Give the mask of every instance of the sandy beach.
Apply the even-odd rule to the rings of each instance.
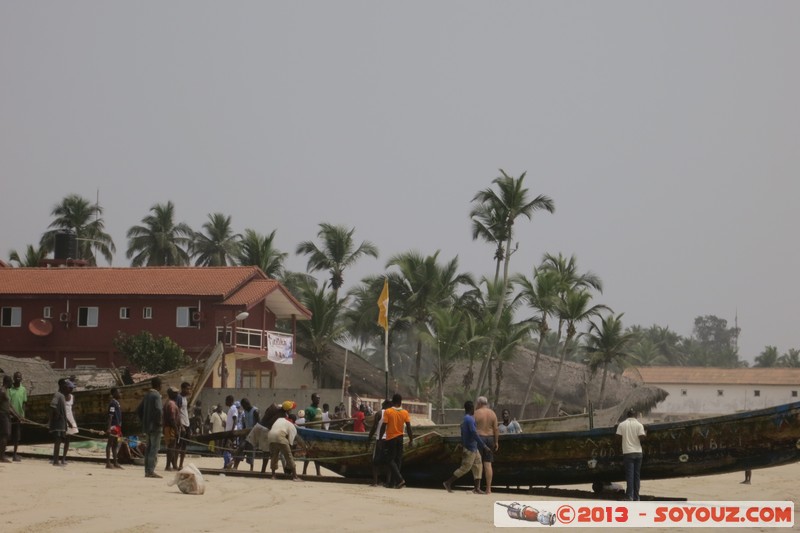
[[[536,501],[565,499],[520,493],[497,492],[490,497],[470,494],[463,490],[450,494],[443,490],[406,487],[401,490],[370,487],[366,485],[308,481],[301,483],[288,481],[211,475],[205,476],[206,490],[204,496],[183,495],[177,487],[168,485],[168,473],[163,472],[164,460],[160,456],[158,470],[165,479],[146,479],[142,467],[127,464],[123,470],[108,470],[101,464],[70,461],[64,468],[51,466],[46,459],[25,457],[22,462],[0,465],[4,511],[0,523],[0,530],[7,533],[84,532],[150,532],[170,530],[176,532],[269,531],[338,532],[411,531],[422,533],[448,531],[477,532],[494,530],[494,500]],[[751,485],[742,485],[743,473],[642,482],[642,494],[692,500],[717,500],[800,501],[799,464],[754,471]],[[217,468],[222,464],[219,458],[186,457],[199,467]],[[97,456],[101,451],[71,450],[70,456]],[[47,445],[25,450],[47,453]],[[647,531],[681,531],[685,529],[665,528]],[[588,486],[565,487],[589,490]]]

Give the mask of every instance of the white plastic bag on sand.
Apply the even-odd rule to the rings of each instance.
[[[205,482],[199,469],[194,464],[190,463],[183,467],[180,471],[176,473],[174,479],[168,482],[169,486],[177,484],[181,492],[185,494],[195,494],[200,495],[204,494],[205,486]]]

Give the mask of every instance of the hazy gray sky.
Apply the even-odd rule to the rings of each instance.
[[[575,254],[582,269],[590,269],[604,280],[606,292],[598,300],[625,314],[625,325],[659,323],[689,336],[695,315],[714,314],[732,323],[738,308],[741,356],[751,361],[767,344],[799,348],[797,275],[800,270],[800,251],[795,233],[800,161],[799,2],[747,2],[199,2],[15,2],[0,0],[0,254],[38,242],[54,205],[71,192],[93,199],[98,189],[107,227],[119,250],[113,265],[125,266],[126,230],[144,217],[153,204],[173,200],[179,219],[198,229],[210,212],[231,213],[236,230],[277,231],[277,246],[291,253],[298,242],[314,238],[320,221],[357,227],[356,237],[377,243],[381,258],[366,260],[345,275],[348,284],[381,271],[390,255],[412,249],[428,255],[440,248],[443,260],[458,255],[462,269],[480,275],[493,273],[492,246],[471,240],[468,216],[472,196],[491,182],[501,167],[515,176],[527,170],[526,186],[553,198],[558,210],[517,226],[520,245],[511,269],[529,274],[544,252]],[[306,261],[292,254],[288,267],[303,271]]]

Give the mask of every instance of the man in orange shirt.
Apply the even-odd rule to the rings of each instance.
[[[405,481],[401,474],[400,470],[402,465],[403,449],[403,428],[404,425],[409,437],[409,444],[413,443],[413,437],[409,413],[402,406],[402,398],[400,394],[395,394],[392,398],[392,406],[384,411],[384,424],[381,429],[382,435],[384,430],[386,435],[385,444],[390,471],[388,487],[401,488],[405,487]]]

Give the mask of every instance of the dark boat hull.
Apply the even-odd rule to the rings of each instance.
[[[800,461],[800,402],[725,416],[672,423],[653,424],[646,427],[647,437],[643,445],[644,457],[642,471],[642,479],[658,479],[717,474],[779,465]],[[501,436],[493,467],[495,485],[560,485],[620,481],[624,479],[620,446],[613,427],[579,431],[547,432]],[[330,468],[347,477],[369,477],[371,468],[366,450],[366,435],[301,429],[300,433],[309,445],[308,457],[319,457]],[[437,486],[460,465],[460,437],[428,434],[424,445],[418,453],[413,446],[404,455],[403,474],[409,484],[420,486]]]

